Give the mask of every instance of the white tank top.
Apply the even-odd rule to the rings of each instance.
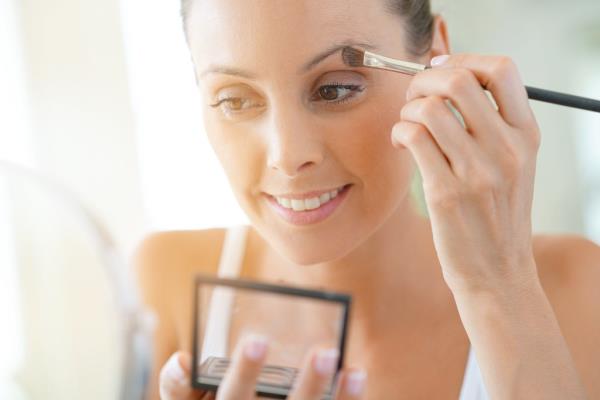
[[[221,297],[212,301],[208,316],[206,338],[203,348],[202,354],[209,354],[217,356],[226,356],[226,339],[228,335],[230,319],[220,317],[229,314],[233,299],[227,296],[230,293],[220,293]],[[247,225],[229,227],[226,232],[218,269],[218,276],[223,277],[234,278],[240,275],[245,249],[246,238],[248,229]],[[477,362],[473,351],[470,347],[467,360],[459,400],[489,400]]]

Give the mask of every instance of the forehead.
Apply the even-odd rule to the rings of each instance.
[[[194,0],[188,19],[187,29],[192,55],[198,70],[213,64],[234,66],[255,71],[274,66],[279,69],[294,68],[324,49],[349,40],[372,44],[380,48],[396,48],[396,55],[403,43],[403,33],[401,19],[385,10],[384,0],[367,1],[363,0]]]

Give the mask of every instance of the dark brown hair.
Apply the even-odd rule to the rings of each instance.
[[[386,9],[390,12],[396,14],[402,18],[407,36],[407,50],[412,54],[416,56],[422,55],[430,50],[433,33],[434,18],[431,11],[430,0],[384,0]],[[187,38],[187,19],[191,5],[194,0],[182,0],[181,7],[181,14],[185,32]]]

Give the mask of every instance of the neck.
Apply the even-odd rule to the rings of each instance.
[[[365,241],[345,256],[334,261],[305,266],[299,266],[286,262],[272,252],[268,252],[268,259],[277,261],[261,273],[278,281],[296,285],[347,293],[353,296],[353,320],[369,319],[369,325],[375,325],[389,318],[381,304],[403,304],[403,310],[410,314],[411,304],[416,304],[422,299],[431,295],[433,288],[443,282],[433,244],[429,222],[426,218],[420,216],[407,198],[406,203],[400,205],[390,217]]]

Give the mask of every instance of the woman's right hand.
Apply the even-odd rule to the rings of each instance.
[[[266,357],[268,349],[268,343],[263,337],[251,335],[245,338],[237,346],[233,356],[232,365],[228,370],[216,394],[216,400],[252,400],[256,398],[255,392],[256,382]],[[326,388],[336,370],[338,353],[336,349],[314,349],[307,356],[295,386],[287,399],[292,400],[321,400]],[[161,370],[160,377],[160,395],[162,400],[182,400],[215,399],[214,393],[193,389],[191,385],[191,356],[183,352],[176,352],[168,361]],[[335,400],[356,400],[363,399],[366,380],[366,372],[359,370],[344,370],[340,374],[338,379]]]

